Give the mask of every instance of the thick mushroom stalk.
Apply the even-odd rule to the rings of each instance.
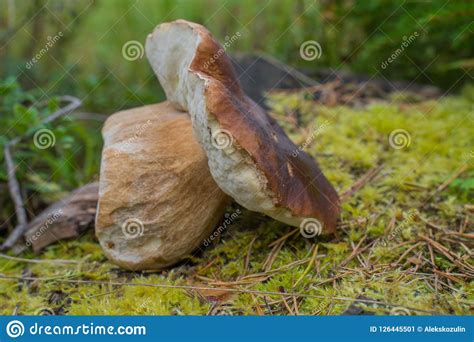
[[[159,25],[148,37],[146,43],[146,54],[151,65],[167,95],[168,100],[177,107],[187,111],[191,116],[194,133],[207,155],[210,172],[220,188],[247,209],[264,213],[276,219],[291,225],[298,226],[306,219],[313,218],[320,222],[326,232],[334,232],[339,211],[339,201],[337,193],[325,177],[314,160],[303,151],[296,156],[291,155],[298,148],[292,143],[283,130],[262,108],[245,95],[240,86],[230,60],[221,46],[203,26],[182,20]]]
[[[187,256],[203,242],[212,232],[223,215],[228,198],[218,187],[209,172],[206,155],[193,136],[190,118],[187,114],[176,110],[166,101],[165,103],[151,105],[122,111],[109,117],[103,128],[104,145],[100,173],[99,198],[96,220],[96,234],[106,256],[113,262],[124,268],[135,270],[158,269],[172,265]]]

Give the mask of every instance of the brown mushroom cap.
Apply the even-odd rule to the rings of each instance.
[[[244,94],[241,88],[230,60],[224,49],[203,26],[182,20],[161,24],[148,37],[146,45],[147,56],[165,91],[169,100],[176,106],[189,112],[192,118],[194,132],[207,154],[211,173],[221,189],[249,210],[259,211],[291,225],[299,225],[305,218],[317,218],[322,224],[326,232],[334,232],[339,211],[339,199],[337,193],[325,177],[315,161],[291,141],[280,126],[257,104]],[[215,143],[223,132],[233,145],[221,148]]]

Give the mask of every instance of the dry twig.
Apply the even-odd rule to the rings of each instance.
[[[369,182],[377,176],[383,168],[383,164],[371,169],[358,180],[346,191],[340,196],[341,201],[345,201],[346,200],[363,187]]]

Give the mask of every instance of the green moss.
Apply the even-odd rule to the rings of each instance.
[[[227,287],[261,291],[303,293],[314,297],[301,297],[296,300],[299,314],[340,314],[358,298],[377,300],[381,304],[357,303],[359,307],[378,314],[403,313],[405,306],[448,314],[472,314],[473,285],[464,269],[435,249],[433,259],[440,272],[456,274],[456,281],[434,274],[428,245],[419,236],[429,236],[445,246],[466,263],[474,264],[461,244],[442,240],[447,237],[435,229],[430,231],[422,220],[416,219],[402,225],[410,210],[417,209],[421,216],[445,230],[457,231],[468,213],[464,205],[470,203],[465,188],[455,185],[433,195],[434,190],[463,165],[469,166],[460,177],[459,183],[474,176],[472,150],[474,132],[472,104],[466,97],[448,97],[435,101],[402,103],[403,95],[394,96],[392,103],[376,103],[359,110],[343,107],[332,108],[316,105],[302,94],[275,93],[270,95],[271,114],[278,120],[294,141],[305,144],[305,151],[316,157],[326,175],[340,192],[345,191],[368,170],[378,165],[384,165],[380,174],[343,203],[339,237],[322,237],[309,241],[296,232],[290,236],[276,255],[269,271],[265,273],[266,262],[273,248],[270,244],[294,229],[285,225],[244,210],[241,218],[222,235],[216,244],[195,255],[187,262],[172,269],[156,273],[138,273],[126,272],[107,262],[91,233],[75,241],[66,241],[47,248],[39,257],[44,260],[75,259],[79,264],[29,263],[0,259],[0,273],[13,276],[22,275],[58,279],[29,281],[0,280],[0,314],[11,314],[17,306],[20,314],[37,314],[45,307],[58,313],[77,314],[206,314],[215,303],[199,291],[141,286],[148,284],[211,286],[227,282]],[[220,307],[233,314],[289,313],[281,295],[234,293],[219,300]],[[398,128],[409,132],[410,144],[398,150],[390,146],[389,135]],[[120,286],[109,284],[65,283],[60,280],[83,280],[111,282],[126,282],[140,286]],[[297,111],[301,116],[301,127],[289,124],[285,118]],[[318,244],[318,253],[313,264],[305,274],[314,244]],[[350,255],[359,242],[364,251],[349,260]],[[295,311],[293,297],[286,296],[287,305]],[[387,245],[373,241],[384,237]],[[396,222],[389,232],[390,223],[395,216]],[[416,310],[409,309],[409,314],[419,314]],[[307,260],[300,264],[293,264],[299,260]]]

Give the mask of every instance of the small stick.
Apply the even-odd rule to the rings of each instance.
[[[466,252],[470,255],[472,254],[472,252],[464,243],[460,242],[458,242],[460,246],[461,245],[463,247]]]
[[[364,235],[357,245],[353,248],[353,250],[349,256],[343,261],[341,263],[338,267],[343,267],[347,265],[352,259],[361,253],[369,248],[373,243],[371,243],[363,248],[360,248],[360,247],[367,237],[367,235]]]
[[[468,216],[466,216],[464,220],[459,229],[459,233],[464,233],[465,229],[468,225],[469,219],[468,221]]]
[[[294,234],[299,231],[299,228],[296,228],[293,230],[281,237],[269,244],[268,247],[272,247],[277,244],[285,240]]]
[[[6,240],[0,247],[0,250],[5,250],[11,248],[26,231],[28,221],[25,208],[18,181],[16,177],[16,168],[11,153],[10,148],[16,145],[23,139],[31,135],[34,130],[33,129],[30,133],[17,137],[6,144],[4,150],[10,196],[12,197],[15,207],[15,212],[17,217],[18,223]],[[42,120],[41,125],[43,125],[51,122],[62,116],[71,112],[82,105],[81,99],[67,95],[59,98],[60,102],[69,101],[70,103],[64,107],[58,110],[49,116]]]
[[[444,228],[437,225],[431,222],[422,216],[423,215],[417,214],[416,216],[428,226],[435,229],[442,231],[446,231],[445,230]]]
[[[433,267],[433,272],[437,274],[438,275],[444,276],[444,277],[448,278],[448,279],[462,284],[462,280],[461,280],[453,275],[452,274],[443,272],[438,270],[434,268]]]
[[[270,315],[273,315],[273,311],[270,305],[269,304],[266,296],[263,296],[263,297],[265,304],[266,307]]]
[[[448,249],[444,246],[435,241],[428,237],[420,234],[419,236],[428,243],[432,245],[435,249],[442,253],[447,258],[452,262],[455,262],[455,258]]]
[[[292,287],[295,288],[302,279],[308,274],[316,259],[317,254],[319,245],[314,245],[313,249],[313,253],[311,258],[306,268],[302,274]]]
[[[322,281],[316,284],[312,285],[312,288],[316,289],[320,286],[327,283],[332,282],[345,277],[346,276],[355,273],[355,271],[351,270],[351,271],[343,273],[328,279]]]
[[[59,99],[60,102],[69,102],[69,104],[62,108],[61,108],[46,118],[42,121],[42,125],[49,123],[64,115],[68,114],[74,110],[80,107],[82,104],[81,100],[75,97],[67,95],[63,96],[60,96]]]
[[[255,310],[259,316],[264,316],[265,314],[263,310],[261,308],[259,304],[257,299],[254,294],[250,294],[254,303]]]
[[[450,231],[445,234],[447,235],[452,235],[462,237],[468,239],[474,239],[474,233],[462,233],[451,231]]]
[[[402,254],[399,258],[394,264],[394,266],[397,266],[407,255],[421,244],[421,242],[419,242],[414,245],[410,247],[403,253]]]
[[[258,237],[258,235],[256,235],[251,241],[249,245],[248,250],[244,259],[244,275],[247,274],[249,267],[251,254],[253,245]]]
[[[273,247],[269,255],[262,266],[264,271],[266,272],[270,271],[273,264],[278,254],[283,246],[285,242],[285,240],[282,240],[282,241]]]
[[[459,258],[447,248],[441,244],[433,240],[428,237],[421,235],[419,235],[420,237],[421,238],[429,243],[437,250],[452,262],[461,267],[473,271],[474,269],[471,265],[463,263],[458,260]]]
[[[457,171],[442,184],[436,189],[432,196],[436,195],[437,193],[441,192],[445,189],[457,178],[463,173],[466,171],[467,167],[467,165],[462,165]]]
[[[432,265],[437,268],[436,262],[435,261],[434,254],[431,244],[427,243],[428,248],[429,252]]]
[[[18,304],[16,304],[14,309],[12,313],[12,316],[16,316],[18,313],[18,312],[20,305]]]
[[[291,308],[286,300],[287,299],[283,296],[282,298],[284,305],[288,311],[290,315],[294,315],[294,314]],[[283,293],[285,293],[284,290]]]
[[[29,259],[17,257],[10,256],[0,253],[0,258],[3,258],[9,260],[23,262],[30,263],[34,263],[38,264],[42,263],[63,264],[79,264],[83,261],[70,260],[52,259],[54,260],[42,259]]]
[[[199,273],[201,273],[205,270],[207,269],[214,264],[217,260],[217,258],[215,258],[212,260],[202,268],[199,271]]]
[[[299,315],[299,310],[298,306],[297,299],[296,297],[293,297],[293,301],[294,313],[295,311],[296,315]]]
[[[438,194],[443,191],[457,178],[463,173],[467,170],[467,164],[464,164],[453,174],[443,183],[439,186],[435,190],[424,202],[422,206],[422,209],[426,207],[430,199],[431,199]]]
[[[16,177],[16,173],[15,171],[16,167],[12,158],[10,149],[11,145],[11,141],[5,145],[4,152],[8,178],[8,185],[10,194],[13,200],[18,223],[4,243],[0,247],[0,251],[11,247],[22,235],[26,229],[27,225],[27,216],[22,197],[19,183]]]

